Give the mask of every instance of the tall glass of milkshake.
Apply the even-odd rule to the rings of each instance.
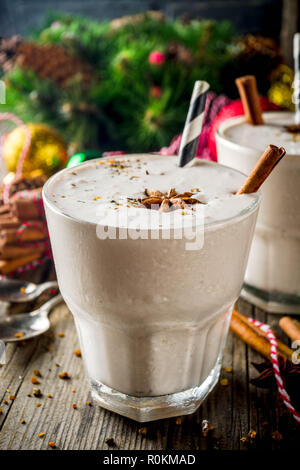
[[[270,143],[284,146],[287,154],[281,163],[277,166],[264,185],[262,191],[263,196],[245,278],[245,284],[242,295],[255,304],[267,310],[280,313],[300,313],[300,139],[300,134],[288,131],[286,126],[294,125],[294,113],[278,112],[263,113],[264,125],[254,125],[247,123],[244,117],[237,117],[229,119],[222,123],[217,132],[217,143],[218,161],[248,174],[260,156],[263,149]]]
[[[218,164],[197,160],[183,168],[177,167],[177,158],[142,154],[93,160],[60,172],[50,178],[44,188],[44,201],[59,285],[63,297],[74,317],[87,373],[93,396],[103,407],[139,421],[147,421],[194,412],[218,381],[224,347],[233,305],[239,295],[243,281],[260,199],[259,193],[235,195],[246,177],[242,173]]]

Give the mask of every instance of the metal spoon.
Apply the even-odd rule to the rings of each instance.
[[[40,284],[36,284],[22,280],[5,279],[0,281],[0,301],[9,302],[14,302],[18,303],[31,301],[38,297],[44,291],[49,288],[57,288],[58,286],[57,281],[51,281]]]
[[[53,307],[59,304],[63,299],[61,295],[59,294],[45,303],[38,309],[30,313],[18,314],[8,316],[0,320],[0,340],[7,342],[14,342],[26,340],[39,335],[47,331],[50,326],[50,322],[48,318],[48,315]]]

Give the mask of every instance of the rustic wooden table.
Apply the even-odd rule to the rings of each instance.
[[[51,315],[52,328],[50,332],[22,346],[11,344],[7,346],[6,357],[6,365],[0,366],[0,406],[2,410],[0,417],[0,449],[49,449],[49,441],[54,441],[57,449],[100,449],[193,450],[216,449],[224,450],[269,449],[294,449],[299,447],[300,428],[276,398],[276,393],[270,390],[259,389],[249,383],[249,378],[254,377],[257,373],[251,364],[252,360],[260,362],[261,358],[238,339],[230,334],[228,339],[223,362],[224,367],[221,378],[228,378],[228,385],[218,385],[195,414],[178,419],[174,418],[145,424],[140,424],[107,411],[94,404],[86,404],[91,400],[81,358],[75,356],[73,351],[79,347],[72,317],[65,305],[61,305]],[[238,307],[243,314],[256,317],[273,325],[278,323],[278,316],[267,314],[240,299]],[[31,379],[36,368],[41,372],[40,384],[35,386],[40,388],[42,397],[33,396]],[[206,437],[202,435],[201,424],[204,419],[208,420],[214,428]],[[66,370],[70,376],[70,380],[60,380],[57,374]],[[244,440],[250,430],[256,431],[256,438]],[[281,440],[274,439],[277,435],[276,430],[283,436]],[[59,336],[59,332],[64,332],[64,337]],[[225,367],[233,370],[226,372]],[[16,399],[10,400],[11,394]],[[38,433],[45,433],[40,438]],[[78,405],[75,410],[73,404]]]

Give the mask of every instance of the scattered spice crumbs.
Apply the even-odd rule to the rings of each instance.
[[[225,366],[224,371],[230,373],[232,372],[232,368],[230,367],[226,367]]]
[[[40,407],[41,405],[41,403],[36,403],[36,407]]]
[[[50,441],[48,444],[51,448],[55,448],[56,446],[55,442],[54,441]]]
[[[25,424],[26,423],[24,419],[21,419],[20,422],[21,424]]]
[[[176,425],[181,425],[182,423],[182,419],[179,417],[175,419],[177,420],[175,421]]]
[[[13,401],[16,399],[16,396],[12,395],[10,395],[9,398],[12,402]]]
[[[280,431],[275,430],[277,431],[272,432],[271,436],[273,440],[280,442],[283,438],[283,437],[281,433],[278,432]]]
[[[7,400],[3,400],[3,403],[6,405],[8,405],[8,401]]]
[[[32,376],[31,379],[31,383],[34,384],[40,384],[40,382],[36,377]]]
[[[77,405],[74,403],[73,402],[72,407],[73,409],[77,409]]]
[[[63,332],[59,332],[58,335],[58,336],[62,338],[63,337],[65,336]]]
[[[220,384],[223,386],[228,386],[228,384],[229,382],[227,378],[224,378],[220,380]]]
[[[21,287],[20,290],[21,293],[26,293],[26,291],[25,287]]]
[[[255,438],[257,434],[258,433],[254,430],[250,430],[248,434],[248,437],[251,439],[255,439]]]
[[[92,406],[92,402],[91,401],[87,401],[86,403],[88,406]]]
[[[106,444],[111,447],[115,447],[116,445],[116,444],[113,438],[111,437],[107,438],[106,437],[105,442]]]
[[[35,397],[39,397],[43,394],[41,394],[41,390],[39,388],[33,387],[33,394]]]
[[[207,437],[208,433],[214,429],[214,428],[208,420],[204,419],[201,424],[202,434],[205,437]]]
[[[61,379],[68,379],[70,378],[67,372],[62,372],[58,374],[58,377]]]
[[[247,438],[245,437],[241,437],[240,440],[243,444],[244,443],[247,441]]]
[[[23,337],[23,333],[15,333],[14,337],[17,338],[22,338]]]
[[[81,357],[81,350],[80,349],[76,349],[75,351],[74,349],[74,355],[78,357]]]
[[[75,393],[76,391],[77,390],[73,388],[72,391],[72,393]]]
[[[40,432],[38,435],[39,438],[41,438],[45,436],[45,433],[44,432]]]
[[[46,395],[48,396],[46,397],[50,398],[54,398],[53,397],[50,393]]]
[[[6,389],[6,392],[9,393],[10,393],[10,389]]]
[[[41,377],[41,374],[39,370],[35,369],[34,368],[33,373],[36,377]]]
[[[143,427],[139,429],[138,432],[139,434],[145,436],[147,433],[147,428],[145,427]]]

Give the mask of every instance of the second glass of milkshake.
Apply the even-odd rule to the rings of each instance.
[[[197,160],[183,168],[177,167],[177,158],[142,154],[95,160],[61,171],[48,180],[43,195],[51,241],[60,290],[74,317],[87,373],[93,396],[103,407],[139,421],[147,421],[194,412],[217,383],[233,305],[239,295],[243,281],[260,199],[260,193],[235,195],[245,179],[245,175],[233,169],[214,163]]]
[[[263,113],[264,125],[253,125],[247,122],[244,116],[231,118],[221,124],[216,134],[218,157],[218,161],[222,164],[230,166],[247,174],[251,171],[266,145],[271,142],[277,145],[284,145],[287,153],[284,159],[272,173],[262,188],[263,197],[250,254],[245,279],[245,286],[241,294],[251,302],[268,311],[282,313],[300,313],[300,163],[300,134],[288,130],[288,126],[294,125],[295,119],[294,113],[280,111]]]

